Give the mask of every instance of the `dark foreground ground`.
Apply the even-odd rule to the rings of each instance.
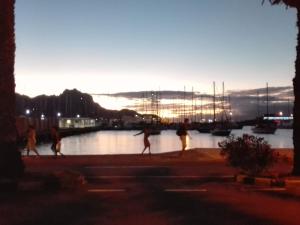
[[[31,225],[35,224],[44,225],[66,224],[83,225],[170,225],[192,225],[196,224],[211,225],[219,224],[230,225],[271,225],[276,224],[287,225],[300,225],[300,198],[296,187],[291,190],[284,188],[272,188],[264,186],[247,185],[234,182],[233,176],[236,172],[227,166],[219,156],[216,150],[202,150],[189,151],[181,158],[177,157],[178,153],[173,153],[157,155],[151,157],[134,155],[120,156],[69,156],[62,158],[43,157],[39,158],[29,157],[23,158],[28,168],[17,193],[0,193],[0,225]],[[80,186],[81,179],[73,186],[68,183],[62,189],[49,189],[44,184],[49,173],[59,175],[69,173],[84,179],[88,182]],[[290,169],[289,163],[283,163],[274,170],[287,174]]]

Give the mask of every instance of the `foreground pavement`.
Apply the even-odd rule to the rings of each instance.
[[[57,224],[94,225],[98,224],[109,225],[119,224],[168,225],[218,224],[233,225],[295,225],[300,223],[300,197],[293,195],[284,188],[261,187],[253,185],[245,185],[234,182],[235,171],[227,166],[216,150],[197,150],[188,152],[180,158],[177,153],[172,153],[149,156],[130,155],[120,156],[87,156],[83,157],[73,156],[62,158],[43,157],[39,158],[27,157],[23,158],[28,168],[20,189],[17,193],[0,193],[0,224],[7,225],[23,224],[28,225],[34,224],[49,225]],[[45,174],[61,172],[62,171],[70,171],[83,176],[88,183],[76,188],[66,188],[59,190],[48,190],[43,186],[38,184]],[[286,174],[290,169],[290,164],[285,164],[276,169]]]

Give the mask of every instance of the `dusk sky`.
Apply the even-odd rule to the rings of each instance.
[[[183,90],[184,86],[200,91],[210,92],[213,80],[220,84],[225,81],[226,89],[247,89],[264,87],[266,82],[271,86],[291,86],[294,73],[294,66],[296,39],[296,11],[280,6],[261,5],[261,0],[67,0],[17,0],[16,5],[16,92],[32,96],[43,94],[59,94],[66,88],[79,90],[88,93],[111,93],[127,91],[159,90]]]

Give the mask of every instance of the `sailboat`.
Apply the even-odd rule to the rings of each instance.
[[[151,97],[152,105],[155,105],[156,111],[156,118],[155,123],[152,123],[152,125],[150,131],[150,135],[159,135],[161,134],[161,130],[159,120],[159,92],[155,92],[157,93],[151,93]],[[152,122],[153,122],[153,118],[152,117]]]
[[[203,110],[203,103],[202,99],[203,97],[201,94],[201,115],[200,122],[196,129],[200,133],[210,133],[213,128],[214,128],[214,124],[212,123],[206,122],[202,122]],[[212,121],[215,121],[215,106],[214,109],[214,120]]]
[[[210,134],[210,131],[215,127],[214,123],[208,122],[203,122],[202,118],[203,114],[203,103],[202,99],[203,97],[201,94],[201,113],[200,122],[197,127],[198,128],[196,128],[199,133],[203,133]],[[214,109],[213,112],[214,112],[213,121],[216,121],[215,104],[213,104]],[[214,93],[213,101],[214,101],[215,95]],[[215,83],[212,84],[215,85]],[[214,90],[215,92],[215,87]]]
[[[234,122],[232,119],[232,112],[231,103],[231,99],[229,95],[228,96],[229,110],[230,114],[229,119],[230,123],[229,121],[229,128],[233,130],[234,129],[241,129],[243,128],[243,124],[242,124],[238,122]]]
[[[197,131],[200,133],[210,133],[212,128],[213,128],[213,127],[212,123],[202,123],[198,126]]]
[[[214,127],[211,131],[211,134],[215,136],[228,136],[231,132],[231,130],[229,126],[229,122],[225,111],[224,102],[225,102],[224,95],[224,81],[223,83],[223,87],[222,104],[222,114],[221,121],[218,123],[216,123],[215,118],[215,82],[214,85],[214,102],[213,100],[214,108]],[[225,121],[224,119],[225,116]]]
[[[266,92],[267,100],[266,98],[267,106],[266,105],[267,109],[266,119],[262,118],[259,118],[257,123],[252,129],[253,133],[260,134],[273,134],[275,133],[277,128],[276,124],[272,121],[268,120],[269,115],[269,111],[268,100],[269,102],[268,93],[268,82],[266,85]]]
[[[252,128],[253,133],[260,134],[273,134],[275,133],[277,128],[275,123],[268,121],[269,122],[261,121]]]

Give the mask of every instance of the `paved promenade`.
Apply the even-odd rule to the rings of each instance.
[[[27,170],[20,187],[20,192],[0,195],[0,224],[7,225],[22,224],[26,225],[37,224],[44,225],[63,224],[86,225],[110,225],[115,224],[148,225],[180,225],[206,224],[251,225],[295,225],[300,223],[300,196],[284,188],[275,188],[235,183],[233,177],[236,171],[227,166],[216,150],[204,149],[189,151],[182,157],[178,157],[178,153],[171,153],[148,156],[134,155],[106,156],[69,156],[65,158],[39,157],[24,157]],[[67,187],[59,190],[47,190],[40,183],[47,174],[65,174],[83,175],[87,183],[76,188]],[[287,174],[291,168],[289,163],[282,163],[273,169]]]

